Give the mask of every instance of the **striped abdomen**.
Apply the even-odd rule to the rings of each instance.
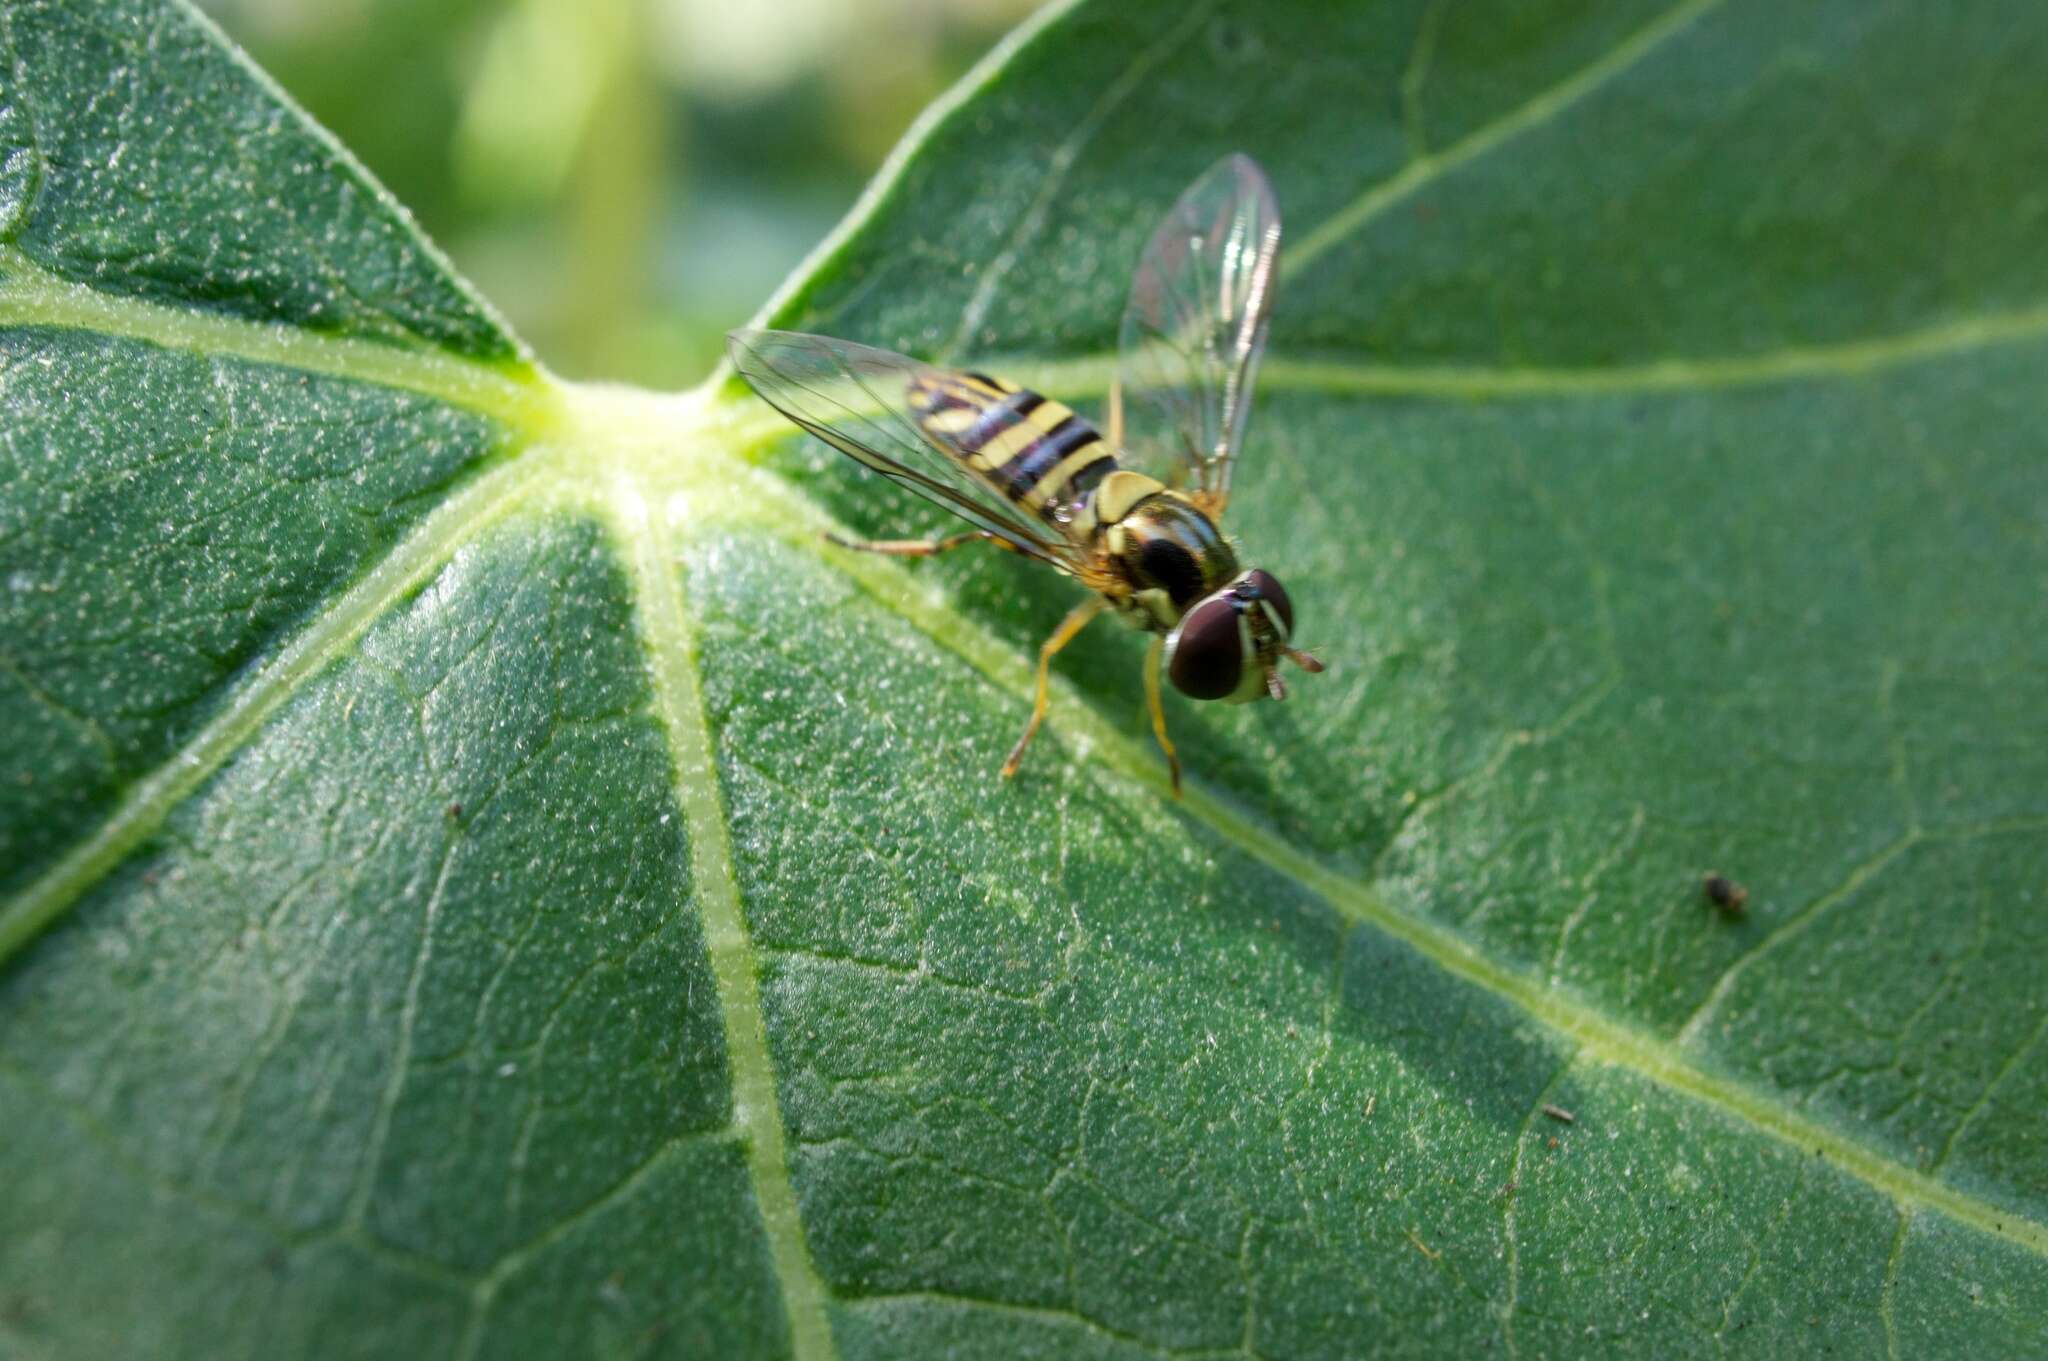
[[[971,372],[924,375],[913,381],[909,394],[910,407],[923,430],[985,483],[1053,524],[1066,523],[1088,495],[1117,466],[1109,447],[1091,425],[1065,405],[1000,380]]]

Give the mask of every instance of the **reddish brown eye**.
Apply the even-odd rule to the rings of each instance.
[[[1257,593],[1258,597],[1269,603],[1278,616],[1283,629],[1291,637],[1294,625],[1290,601],[1284,589],[1275,577],[1261,569],[1252,569],[1247,575],[1247,581]]]
[[[1170,641],[1167,658],[1169,678],[1176,688],[1194,699],[1222,699],[1237,690],[1245,664],[1236,603],[1222,594],[1199,602],[1184,616]]]

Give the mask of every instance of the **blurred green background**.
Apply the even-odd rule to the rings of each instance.
[[[724,330],[747,318],[845,210],[916,113],[1032,7],[1036,0],[200,0],[203,7],[398,196],[553,369],[569,377],[619,379],[667,389],[695,383],[716,360]]]

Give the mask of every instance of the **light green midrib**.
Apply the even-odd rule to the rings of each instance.
[[[723,1020],[733,1107],[732,1125],[745,1139],[749,1177],[783,1303],[795,1361],[833,1361],[837,1354],[826,1306],[830,1294],[815,1267],[789,1169],[787,1144],[758,985],[759,958],[753,947],[742,906],[696,658],[696,644],[678,584],[682,564],[670,547],[665,506],[649,511],[639,486],[623,478],[602,503],[627,563],[641,637],[671,755],[674,785],[684,818],[691,860],[691,879]]]

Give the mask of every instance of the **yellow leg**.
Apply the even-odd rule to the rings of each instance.
[[[844,548],[894,556],[921,557],[936,555],[971,541],[991,537],[982,531],[969,530],[936,540],[851,540],[828,532],[822,535],[827,541]]]
[[[1164,638],[1155,636],[1147,652],[1144,669],[1145,691],[1155,736],[1166,758],[1169,768],[1173,794],[1178,799],[1181,791],[1181,769],[1174,746],[1168,736],[1161,697],[1160,672]]]
[[[1078,634],[1105,606],[1100,597],[1091,597],[1074,607],[1040,649],[1037,673],[1036,694],[1032,713],[1026,728],[1004,762],[1000,772],[1005,779],[1016,773],[1026,747],[1040,725],[1048,705],[1049,668],[1052,658]]]

